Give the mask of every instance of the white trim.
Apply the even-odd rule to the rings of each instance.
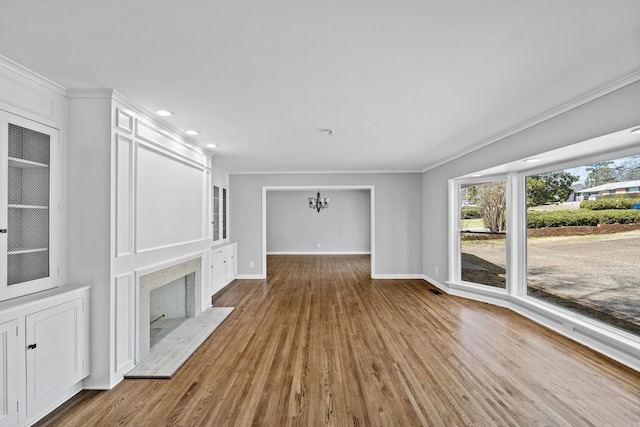
[[[448,293],[452,295],[483,302],[488,303],[502,307],[508,307],[509,294],[507,293],[506,289],[497,288],[485,285],[481,285],[465,282],[459,282],[447,281],[448,287]]]
[[[265,278],[262,275],[258,274],[238,274],[235,279],[242,280],[261,280]]]
[[[447,283],[442,283],[432,278],[427,275],[423,274],[422,279],[431,284],[439,289],[444,292],[449,293],[449,287]]]
[[[371,251],[327,251],[323,252],[313,251],[273,251],[271,252],[267,252],[267,255],[364,255],[371,254]]]
[[[372,279],[423,279],[425,275],[421,274],[374,274],[376,275],[372,275]]]
[[[467,148],[423,168],[421,172],[425,172],[464,156],[503,139],[546,121],[597,99],[640,80],[640,69],[630,74],[599,89],[588,93],[551,110],[547,112],[537,116],[530,120],[510,128],[503,132],[485,139]]]
[[[305,191],[321,189],[324,190],[335,190],[339,191],[356,190],[369,190],[370,194],[371,230],[371,277],[375,277],[375,205],[375,185],[336,185],[290,186],[262,186],[262,208],[261,212],[262,222],[262,269],[260,278],[267,278],[267,240],[266,197],[267,191],[296,191],[300,190]]]
[[[67,89],[61,85],[36,73],[21,65],[4,56],[0,55],[0,67],[3,67],[19,75],[59,94],[65,96],[67,95]]]
[[[232,175],[288,175],[297,174],[301,175],[316,174],[405,174],[422,173],[422,170],[323,170],[311,171],[307,170],[299,171],[294,171],[287,170],[283,171],[233,171],[228,173]]]

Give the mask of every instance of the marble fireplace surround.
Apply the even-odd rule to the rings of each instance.
[[[172,265],[164,265],[159,267],[155,270],[147,270],[139,277],[138,288],[139,301],[138,306],[138,353],[136,359],[136,363],[140,362],[149,354],[150,348],[150,292],[155,289],[183,277],[187,276],[187,288],[192,288],[187,290],[187,312],[189,316],[196,316],[201,313],[202,277],[201,271],[202,261],[202,257],[197,257]]]

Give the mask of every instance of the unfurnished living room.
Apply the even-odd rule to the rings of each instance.
[[[495,1],[215,1],[118,0],[106,2],[3,0],[0,11],[0,426],[418,426],[640,426],[640,3],[634,0]]]

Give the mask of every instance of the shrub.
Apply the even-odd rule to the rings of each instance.
[[[596,210],[624,209],[633,209],[638,200],[631,198],[602,198],[600,199],[591,201],[591,200],[582,201],[580,205],[581,209]]]
[[[603,198],[608,199],[614,198],[633,199],[640,199],[640,193],[618,193],[614,194],[605,194],[599,197]]]
[[[618,209],[602,210],[595,210],[580,209],[576,210],[552,211],[547,212],[543,211],[527,211],[527,222],[528,228],[556,227],[567,226],[595,226],[599,224],[623,224],[640,223],[640,210],[622,210]]]
[[[479,208],[474,206],[467,206],[461,208],[461,219],[472,219],[481,218],[481,213]]]

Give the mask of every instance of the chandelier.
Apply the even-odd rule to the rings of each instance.
[[[330,207],[329,206],[329,198],[322,198],[320,195],[319,189],[316,198],[310,197],[312,198],[308,198],[309,205],[308,206],[309,208],[314,209],[319,213],[322,209]]]

